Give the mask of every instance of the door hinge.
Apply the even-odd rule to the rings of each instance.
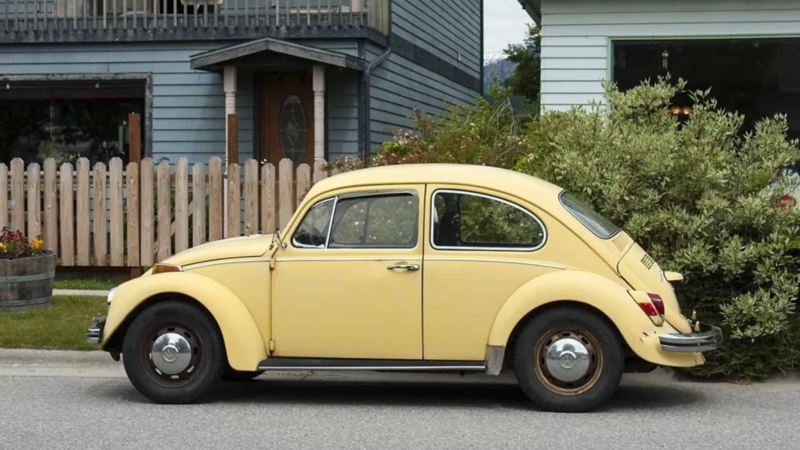
[[[268,347],[270,352],[274,352],[275,350],[275,341],[272,339],[270,339],[268,343]]]

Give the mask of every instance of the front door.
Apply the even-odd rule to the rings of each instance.
[[[265,75],[259,78],[260,96],[259,142],[259,159],[268,161],[276,165],[282,158],[289,158],[296,164],[313,162],[314,150],[314,132],[312,79],[310,73],[281,73]]]
[[[272,310],[275,356],[290,357],[421,360],[422,355],[422,206],[424,199],[424,186],[407,185],[385,190],[332,195],[309,202],[312,206],[301,212],[302,221],[292,226],[287,234],[287,247],[278,250],[273,277],[273,295]]]

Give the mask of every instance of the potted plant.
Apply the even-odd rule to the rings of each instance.
[[[52,295],[56,259],[54,253],[44,248],[44,241],[36,239],[31,241],[21,232],[4,229],[0,235],[0,311],[22,311],[50,304]]]

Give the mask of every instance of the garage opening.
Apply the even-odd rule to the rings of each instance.
[[[22,158],[26,163],[41,162],[46,158],[53,158],[59,163],[76,161],[80,157],[87,157],[93,163],[100,161],[105,162],[114,157],[121,157],[126,163],[130,158],[131,125],[139,143],[145,141],[144,129],[141,125],[145,113],[146,79],[59,80],[5,79],[0,81],[0,162],[9,163],[12,158]]]
[[[613,78],[621,89],[625,90],[635,86],[645,79],[655,80],[659,75],[670,74],[673,79],[682,78],[688,81],[690,90],[711,88],[711,95],[719,101],[719,105],[726,110],[739,112],[745,116],[745,130],[750,129],[759,119],[782,112],[788,116],[791,137],[800,138],[800,57],[800,38],[770,38],[765,39],[705,39],[683,40],[618,40],[613,42],[614,65]],[[690,114],[692,105],[687,95],[674,99],[673,111],[682,114]]]

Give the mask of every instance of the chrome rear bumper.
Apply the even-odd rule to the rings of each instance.
[[[92,322],[86,331],[87,342],[91,344],[99,344],[102,339],[102,335],[106,320],[106,316],[101,316],[93,319]]]
[[[718,327],[701,323],[701,328],[698,332],[686,335],[687,334],[673,333],[659,335],[660,344],[662,350],[672,352],[706,352],[719,348],[723,341],[723,335],[722,330]]]

